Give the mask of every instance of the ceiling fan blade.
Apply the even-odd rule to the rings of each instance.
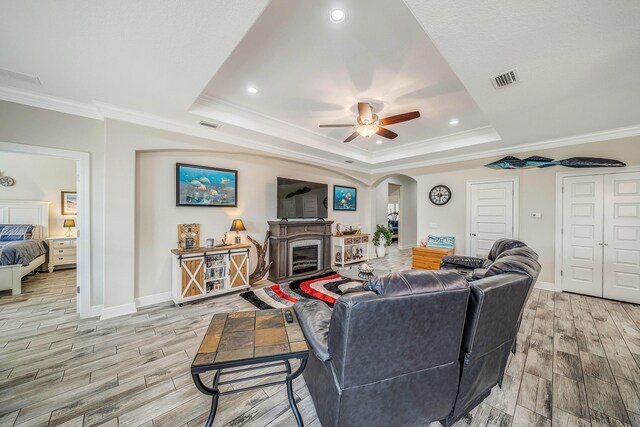
[[[373,115],[372,110],[370,104],[366,103],[359,102],[358,105],[358,109],[359,115],[363,122],[365,122],[367,118],[369,122],[373,122]]]
[[[381,127],[380,126],[378,130],[376,133],[381,136],[389,139],[393,139],[397,137],[399,135],[394,132],[385,128]]]
[[[318,126],[322,128],[327,127],[354,127],[358,125],[356,124],[326,124],[322,125],[320,125]]]
[[[388,117],[380,120],[380,125],[384,126],[402,122],[418,118],[420,117],[419,111],[412,111],[414,112],[409,112]]]
[[[358,132],[354,132],[348,137],[343,141],[346,143],[347,143],[351,141],[357,137],[358,136],[359,136]]]

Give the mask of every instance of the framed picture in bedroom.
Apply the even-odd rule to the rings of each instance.
[[[348,187],[344,186],[334,185],[334,208],[333,206],[334,211],[356,211],[357,205],[357,189],[354,187]]]
[[[180,163],[176,163],[176,206],[222,207],[237,207],[237,198],[238,172],[234,170],[186,164]]]
[[[75,192],[61,191],[61,215],[77,215],[77,193]]]

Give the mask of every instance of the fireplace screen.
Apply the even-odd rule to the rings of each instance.
[[[306,246],[292,247],[292,274],[294,275],[319,270],[318,257],[318,245],[308,245]]]

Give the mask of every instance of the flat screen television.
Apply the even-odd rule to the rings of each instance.
[[[281,219],[323,219],[328,217],[328,185],[326,184],[283,178],[279,177],[277,181],[277,217]]]

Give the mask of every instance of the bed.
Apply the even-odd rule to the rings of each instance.
[[[11,290],[13,296],[21,293],[21,279],[42,265],[46,263],[48,248],[45,241],[48,236],[48,218],[49,202],[18,201],[0,200],[0,235],[4,234],[3,240],[8,239],[7,241],[0,241],[0,290]],[[21,232],[29,234],[31,238],[26,240],[17,240]],[[15,240],[11,237],[6,236],[15,236]]]

